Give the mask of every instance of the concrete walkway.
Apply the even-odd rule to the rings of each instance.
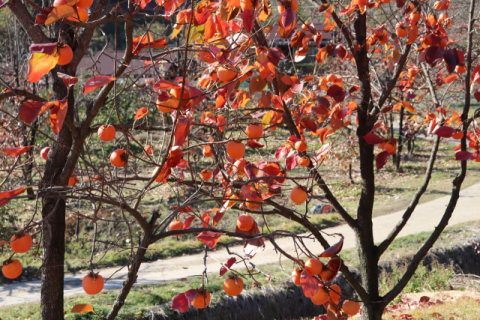
[[[204,268],[203,261],[203,254],[195,254],[142,264],[137,280],[137,284],[149,284],[201,274]],[[425,231],[432,231],[440,219],[449,200],[449,195],[430,202],[418,205],[410,220],[399,235],[400,237]],[[0,286],[0,306],[4,306],[29,302],[36,302],[40,300],[40,281],[31,281]],[[480,211],[479,207],[480,197],[480,184],[476,184],[461,191],[460,199],[449,225],[453,225],[470,221],[480,219]],[[403,215],[403,211],[377,217],[373,219],[374,235],[376,243],[383,240]],[[84,293],[80,282],[87,272],[81,272],[74,275],[70,274],[65,274],[65,297]],[[279,256],[273,249],[271,243],[266,243],[266,249],[255,256],[252,261],[255,265],[260,265],[279,261]],[[339,233],[345,236],[344,249],[355,247],[355,240],[353,232],[346,224],[324,230],[327,234]],[[126,267],[113,276],[104,286],[107,290],[120,288],[127,272]],[[294,253],[293,242],[288,238],[277,239],[278,244],[289,253]],[[213,258],[223,262],[227,261],[229,257],[225,249],[208,253]],[[319,254],[324,250],[317,241],[304,241],[312,252]],[[209,258],[207,262],[208,271],[217,273],[220,267],[219,263]],[[110,277],[119,268],[108,268],[100,271],[104,278]],[[338,241],[338,237],[328,237],[328,241],[332,244]],[[241,246],[231,251],[243,253]]]

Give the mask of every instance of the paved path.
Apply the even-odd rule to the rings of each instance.
[[[138,284],[149,284],[201,274],[203,270],[203,254],[195,254],[142,264],[137,281]],[[449,195],[418,206],[409,221],[399,236],[404,236],[425,231],[432,231],[440,219],[449,200]],[[0,286],[0,306],[4,306],[29,302],[40,301],[40,281],[31,281]],[[479,201],[480,197],[480,184],[476,184],[461,191],[460,198],[453,216],[450,221],[450,225],[480,219]],[[403,211],[374,218],[373,224],[375,241],[379,242],[386,238],[391,229],[399,220],[403,213]],[[81,284],[81,280],[87,272],[82,272],[75,274],[65,274],[65,296],[84,294]],[[253,258],[252,262],[258,265],[279,261],[279,257],[275,252],[271,244],[267,242],[265,251],[259,253]],[[323,230],[328,233],[340,233],[345,236],[344,249],[355,247],[355,241],[353,232],[347,225],[342,225]],[[111,280],[106,283],[105,289],[116,289],[121,287],[127,271],[123,269],[115,274]],[[293,243],[289,238],[278,239],[277,242],[286,252],[294,253]],[[219,250],[208,254],[224,263],[229,258],[225,250]],[[323,251],[319,243],[313,241],[305,241],[313,253],[319,253]],[[208,259],[207,267],[209,272],[218,272],[220,265],[212,259]],[[109,268],[100,271],[104,277],[108,277],[119,268]],[[332,238],[327,240],[332,244],[338,239]],[[238,247],[233,251],[242,252],[242,248]]]

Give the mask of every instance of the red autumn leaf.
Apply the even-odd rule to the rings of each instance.
[[[191,216],[185,220],[184,224],[183,229],[189,229],[193,221],[196,217],[197,216]]]
[[[224,275],[228,270],[227,268],[231,268],[232,265],[236,262],[236,258],[234,257],[230,258],[229,258],[227,262],[220,268],[220,277]]]
[[[457,59],[455,55],[455,51],[453,49],[449,49],[445,51],[444,50],[443,58],[445,62],[449,74],[450,74],[455,71],[455,68],[457,64]]]
[[[267,81],[259,76],[254,76],[256,77],[251,78],[249,85],[249,90],[251,95],[252,94],[256,92],[260,92],[264,90],[265,86],[267,85]]]
[[[48,16],[52,11],[54,7],[48,7],[44,9],[41,12],[36,15],[35,26],[38,25],[44,25],[46,20]]]
[[[197,240],[203,243],[208,247],[211,249],[213,249],[219,241],[222,234],[214,232],[208,231],[201,232],[197,237]]]
[[[331,97],[338,103],[343,101],[347,95],[347,91],[346,93],[343,88],[335,84],[334,83],[327,91],[327,95]]]
[[[135,121],[135,122],[149,115],[150,114],[149,110],[145,107],[142,107],[136,111],[136,115],[134,119]]]
[[[226,125],[226,120],[224,116],[221,115],[217,117],[217,124],[218,128],[222,133],[225,129]]]
[[[188,213],[193,212],[195,211],[189,206],[184,206],[186,207],[182,207],[179,211],[180,212],[184,212]],[[175,210],[179,208],[179,206],[171,206],[170,208],[173,210]]]
[[[50,119],[52,129],[55,134],[58,135],[63,125],[68,109],[68,101],[66,100],[61,100],[63,101],[59,101],[49,102],[44,106],[47,107],[47,105],[52,104]]]
[[[432,67],[433,67],[442,59],[443,59],[444,54],[444,50],[442,47],[438,46],[431,46],[426,49],[425,56],[425,61]]]
[[[480,65],[476,66],[472,72],[472,77],[471,75],[472,81],[473,82],[475,82],[480,83]]]
[[[285,156],[291,151],[291,147],[290,144],[285,144],[287,145],[282,146],[276,150],[275,155],[276,159],[279,160],[280,160]]]
[[[474,96],[478,103],[479,101],[480,103],[480,91],[478,91],[474,93]]]
[[[331,246],[327,249],[321,254],[320,253],[319,257],[332,257],[338,254],[341,250],[343,246],[344,239],[342,235],[339,236],[341,236],[341,240],[335,244]]]
[[[300,158],[297,153],[294,153],[292,154],[286,158],[286,167],[287,171],[291,171],[292,170],[300,164]]]
[[[263,239],[259,238],[261,239],[256,239],[246,242],[244,246],[244,252],[246,256],[250,259],[254,257],[257,252],[264,250],[265,246]]]
[[[10,202],[11,199],[4,199],[7,198],[12,198],[17,196],[23,193],[28,187],[23,187],[13,190],[0,192],[0,207],[4,206],[5,205]]]
[[[459,161],[462,161],[472,159],[474,156],[474,154],[470,152],[466,151],[459,151],[455,153],[455,159]],[[1,200],[1,196],[0,198]]]
[[[32,148],[33,146],[33,145],[31,146],[14,147],[10,148],[3,148],[2,151],[5,154],[11,157],[15,157],[20,155],[26,152]]]
[[[273,176],[278,176],[280,173],[280,166],[276,163],[270,163],[266,165],[262,168],[261,166],[260,169],[266,174],[264,175]]]
[[[86,81],[86,82],[83,89],[83,94],[85,95],[109,83],[115,79],[114,77],[110,76],[98,75],[100,76],[95,76]]]
[[[316,132],[318,129],[317,125],[315,121],[309,118],[305,117],[300,121],[300,125],[301,125],[306,128],[313,132]]]
[[[446,83],[447,84],[452,82],[457,79],[458,75],[457,74],[453,74],[453,75],[448,76],[443,79],[444,83]]]
[[[225,213],[224,211],[218,211],[215,215],[213,219],[213,226],[216,226],[223,217]]]
[[[246,143],[246,147],[247,146],[251,148],[256,149],[263,148],[264,146],[265,145],[261,144],[255,140],[250,140]]]
[[[153,90],[157,91],[160,90],[181,89],[182,88],[181,85],[176,84],[164,79],[162,79],[153,85]]]
[[[47,103],[45,102],[30,101],[24,103],[19,107],[19,111],[18,115],[21,120],[29,124],[33,123],[34,121],[40,113],[42,107]]]
[[[58,42],[54,42],[56,43],[47,43],[37,44],[33,44],[29,47],[30,53],[34,54],[35,53],[41,53],[49,55],[53,55],[56,54],[57,50]]]
[[[310,298],[314,296],[317,293],[318,289],[318,281],[312,276],[307,273],[304,269],[300,275],[300,284],[305,295],[305,297]]]
[[[183,293],[181,293],[175,296],[172,300],[172,305],[171,309],[173,310],[177,310],[182,313],[188,311],[191,303],[198,295],[198,290],[194,289],[191,289]]]
[[[68,89],[69,89],[75,84],[78,82],[78,78],[77,77],[73,77],[69,75],[63,73],[57,72],[58,77],[62,79],[64,83],[67,88]]]
[[[433,132],[433,133],[439,136],[439,137],[448,138],[452,137],[455,132],[455,129],[451,127],[447,126],[442,126],[438,128]]]
[[[246,174],[249,179],[252,179],[256,177],[254,169],[252,165],[248,160],[244,167],[244,170]]]
[[[384,151],[382,152],[376,156],[376,166],[377,170],[379,170],[383,168],[386,164],[388,159],[389,153],[386,151]]]
[[[255,11],[252,9],[247,9],[242,12],[241,16],[242,22],[243,20],[243,25],[245,29],[248,33],[251,33],[253,29],[255,17]]]
[[[329,143],[321,147],[317,152],[315,156],[315,160],[318,162],[322,161],[326,156],[331,149],[331,144]]]
[[[382,143],[386,140],[385,139],[372,132],[370,132],[363,136],[363,137],[366,142],[373,145],[377,144]]]
[[[180,117],[182,118],[179,118],[175,129],[174,138],[175,138],[174,142],[176,146],[182,146],[184,143],[188,134],[190,129],[191,119],[190,117],[186,118],[184,117]]]
[[[257,199],[258,195],[254,187],[252,186],[243,185],[241,188],[241,190],[243,193],[245,198],[248,199],[254,200]]]
[[[201,219],[202,225],[204,228],[208,228],[209,226],[210,217],[210,213],[208,212],[204,212]]]

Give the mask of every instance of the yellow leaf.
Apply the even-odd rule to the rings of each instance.
[[[411,103],[406,101],[402,101],[402,103],[406,111],[413,113],[416,113],[416,109],[413,107]]]
[[[93,308],[90,304],[77,304],[72,308],[71,313],[80,313],[95,312]]]
[[[37,82],[52,69],[56,66],[56,65],[60,56],[56,54],[57,50],[55,49],[52,55],[37,52],[33,54],[29,61],[28,78],[29,82],[37,83]]]
[[[274,111],[269,111],[263,116],[262,120],[262,124],[264,127],[268,127],[269,126],[272,119],[274,115]]]
[[[49,13],[47,18],[45,22],[45,26],[47,26],[59,20],[68,16],[75,15],[76,15],[76,12],[73,6],[67,5],[60,5],[55,7],[54,7],[52,11]]]

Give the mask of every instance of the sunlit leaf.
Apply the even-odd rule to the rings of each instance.
[[[28,187],[23,187],[13,190],[0,192],[0,207],[4,206],[5,205],[10,202],[11,199],[4,199],[7,198],[12,198],[17,196],[23,193]]]
[[[110,76],[98,75],[100,76],[95,76],[86,81],[86,82],[83,89],[83,94],[85,95],[92,91],[93,91],[107,84],[115,79],[114,77]]]
[[[16,157],[26,152],[32,148],[33,146],[33,145],[31,146],[14,147],[10,148],[4,148],[0,151],[3,151],[1,152],[11,157]]]
[[[90,304],[77,304],[72,308],[71,313],[79,313],[79,314],[91,312],[95,312],[93,308]]]
[[[227,262],[220,268],[220,277],[224,275],[228,270],[227,268],[231,268],[232,265],[236,262],[236,258],[234,257],[230,258],[229,258]]]
[[[49,54],[37,52],[33,53],[31,58],[29,59],[28,78],[28,82],[36,83],[51,70],[55,67],[58,61],[59,57],[55,50],[53,54]]]
[[[203,243],[208,247],[211,249],[213,249],[219,241],[222,234],[220,233],[213,232],[209,231],[203,232],[202,232],[197,236],[197,240]]]
[[[30,101],[22,104],[19,108],[18,115],[21,120],[29,124],[33,123],[33,122],[37,117],[39,115],[42,108],[46,103],[47,102],[42,102]]]
[[[344,238],[341,234],[341,240],[335,244],[331,246],[327,249],[321,254],[320,253],[319,257],[332,257],[338,254],[341,250],[343,246]],[[339,235],[338,233],[337,235]]]
[[[77,15],[77,13],[73,6],[69,5],[58,5],[60,6],[55,6],[49,14],[45,22],[45,26],[47,26],[57,21],[69,16],[76,15]]]

